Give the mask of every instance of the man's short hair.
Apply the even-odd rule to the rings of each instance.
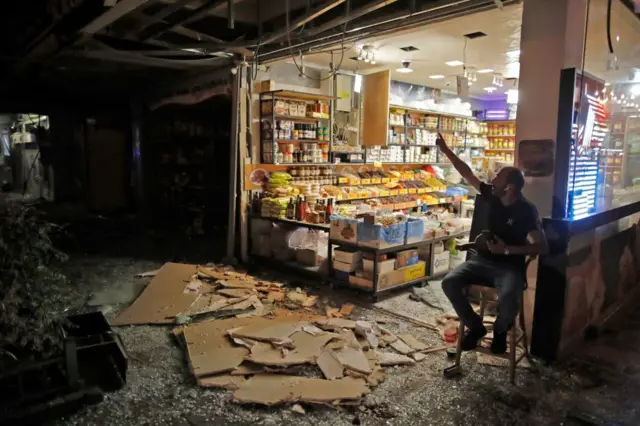
[[[525,179],[523,174],[521,170],[515,167],[513,167],[508,169],[507,174],[507,184],[512,184],[518,192],[521,192],[525,184]]]

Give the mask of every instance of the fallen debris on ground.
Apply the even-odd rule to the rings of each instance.
[[[179,323],[184,325],[173,329],[174,334],[187,356],[189,368],[199,386],[207,388],[219,388],[234,391],[233,398],[236,402],[269,405],[300,402],[336,404],[358,401],[385,378],[384,366],[412,364],[425,358],[432,349],[407,332],[398,336],[378,324],[376,320],[346,319],[353,314],[354,304],[343,304],[340,308],[330,307],[316,295],[311,295],[299,288],[285,288],[282,283],[262,280],[245,273],[224,268],[167,263],[159,271],[136,301],[113,321],[115,325],[158,323]],[[416,318],[409,318],[409,322],[419,326],[434,329],[433,325]],[[295,404],[291,409],[302,414],[305,409]],[[379,347],[387,347],[387,351],[380,351]]]

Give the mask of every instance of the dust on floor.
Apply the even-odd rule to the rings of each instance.
[[[229,391],[198,388],[188,369],[184,354],[175,341],[169,326],[127,326],[115,329],[121,336],[130,358],[127,383],[122,390],[107,395],[105,401],[97,405],[85,407],[77,413],[53,423],[57,425],[266,425],[388,425],[544,425],[577,424],[566,420],[567,412],[584,410],[605,416],[608,420],[630,425],[640,424],[634,403],[640,395],[640,377],[633,372],[625,371],[618,374],[596,374],[580,366],[547,367],[539,364],[535,370],[518,368],[516,387],[510,386],[506,369],[477,363],[477,355],[471,352],[463,356],[464,375],[456,379],[444,379],[442,372],[451,362],[443,352],[428,354],[425,360],[414,365],[387,368],[387,378],[358,406],[336,407],[305,405],[306,415],[281,407],[268,408],[234,404]],[[72,280],[81,283],[86,296],[78,301],[98,303],[109,319],[135,299],[148,279],[133,278],[135,274],[160,267],[162,263],[124,258],[90,256],[74,257],[68,266]],[[441,337],[435,332],[366,308],[356,308],[351,317],[390,321],[385,326],[396,334],[409,333],[430,346],[442,345]],[[382,301],[378,305],[431,321],[443,312],[410,299],[406,291]],[[332,292],[325,289],[321,294],[334,300],[337,307],[348,301],[365,301],[366,296],[341,290]],[[434,298],[446,311],[451,310],[437,283],[430,283]],[[304,282],[284,276],[295,286],[304,286]]]

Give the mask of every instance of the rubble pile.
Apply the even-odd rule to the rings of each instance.
[[[375,321],[354,319],[354,305],[346,304],[339,308],[321,305],[318,296],[310,295],[299,288],[289,289],[279,282],[260,280],[253,276],[227,268],[167,263],[160,269],[139,298],[113,321],[114,325],[156,323],[176,324],[173,331],[186,353],[190,369],[199,387],[231,389],[235,402],[267,405],[305,403],[336,404],[359,400],[385,378],[385,366],[414,364],[426,358],[426,353],[445,348],[430,348],[409,333],[395,334]]]

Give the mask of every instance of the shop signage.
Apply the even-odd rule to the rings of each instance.
[[[553,140],[549,139],[540,139],[538,140],[523,140],[518,145],[518,155],[519,165],[525,175],[529,177],[547,177],[552,175],[555,165],[555,144]]]

